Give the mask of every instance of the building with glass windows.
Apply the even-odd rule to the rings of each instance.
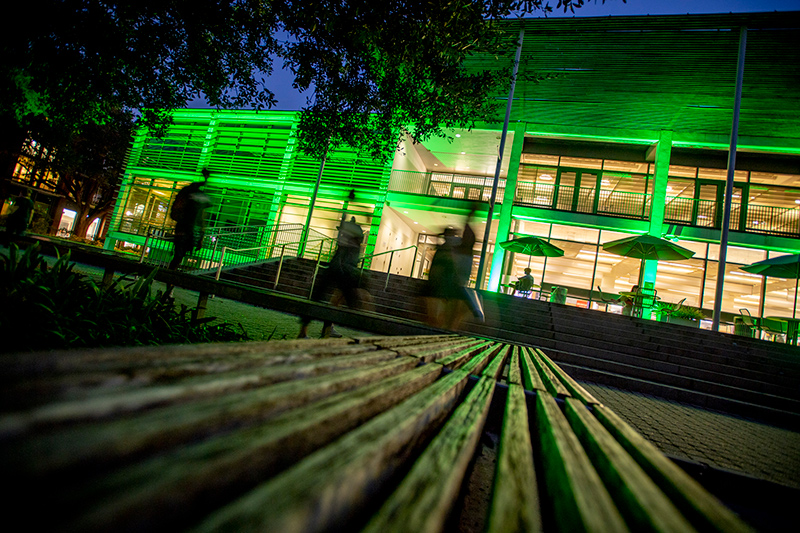
[[[745,50],[722,306],[724,322],[744,308],[754,315],[791,316],[797,295],[795,280],[768,278],[743,272],[738,267],[778,255],[800,252],[800,46],[800,12],[784,13],[509,20],[508,24],[511,47],[523,29],[521,61],[498,178],[498,189],[489,227],[484,279],[476,280],[482,241],[476,244],[473,280],[482,287],[497,291],[529,266],[541,288],[566,287],[570,305],[593,306],[600,296],[628,290],[639,280],[642,267],[663,301],[684,303],[711,311],[714,307],[729,151],[734,123],[739,49]],[[137,135],[105,246],[139,252],[170,230],[168,210],[176,191],[207,168],[213,173],[207,190],[215,203],[209,215],[212,228],[272,228],[261,233],[259,246],[277,237],[279,228],[310,226],[313,235],[333,237],[344,210],[369,231],[366,255],[405,249],[393,255],[390,272],[424,278],[440,232],[449,225],[460,226],[473,200],[483,205],[483,218],[472,222],[483,242],[504,123],[503,116],[467,131],[453,131],[453,138],[416,143],[406,135],[388,165],[380,164],[352,150],[330,154],[320,175],[320,164],[294,150],[295,112],[181,110],[165,138],[157,139],[142,131]],[[641,261],[604,252],[601,244],[627,236],[646,233],[662,236],[696,252],[688,261]],[[506,253],[497,243],[525,235],[541,236],[566,251],[563,257],[545,258]],[[474,58],[466,67],[510,68],[512,59]],[[372,257],[371,269],[387,271],[390,253]],[[213,249],[206,266],[215,266]],[[496,95],[504,106],[509,95]]]

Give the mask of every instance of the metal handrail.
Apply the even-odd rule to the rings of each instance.
[[[381,255],[390,254],[389,263],[387,269],[384,290],[387,289],[391,273],[391,267],[393,260],[394,253],[408,250],[412,248],[415,249],[414,256],[412,260],[412,266],[409,277],[413,277],[413,267],[416,261],[416,257],[418,252],[418,245],[412,245],[401,249],[389,250],[364,256],[360,259],[361,265],[360,272],[360,276],[363,275],[365,261]]]

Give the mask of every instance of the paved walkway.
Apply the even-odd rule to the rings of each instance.
[[[594,384],[586,384],[591,393],[607,405],[659,448],[664,454],[725,470],[730,470],[795,488],[800,488],[800,433],[725,414],[642,394]],[[298,317],[222,298],[209,299],[207,314],[233,324],[240,324],[253,340],[286,339],[295,338],[299,329]],[[192,307],[197,305],[197,293],[176,288],[174,294],[177,302]],[[77,264],[76,270],[100,279],[102,275],[100,269]],[[364,336],[372,333],[345,328],[336,328],[345,336]],[[308,336],[319,337],[321,330],[321,322],[312,322]]]

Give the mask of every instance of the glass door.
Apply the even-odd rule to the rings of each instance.
[[[556,209],[575,212],[592,213],[596,212],[596,195],[598,174],[594,171],[571,170],[563,170],[559,169],[557,180],[557,188]]]
[[[724,209],[724,195],[726,183],[721,181],[698,180],[698,185],[695,190],[695,203],[693,215],[693,223],[698,227],[721,228]],[[743,201],[747,203],[744,194],[747,184],[735,183],[733,192],[729,230],[745,230],[740,227],[742,220],[741,216]]]

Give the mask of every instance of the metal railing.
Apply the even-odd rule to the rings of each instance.
[[[407,247],[399,249],[386,251],[368,255],[369,256],[363,256],[360,260],[361,267],[360,268],[360,275],[363,275],[364,267],[367,259],[371,260],[379,256],[390,254],[389,262],[387,268],[384,286],[384,290],[387,289],[389,280],[391,275],[391,268],[395,252],[402,252],[407,250],[414,249],[414,256],[411,263],[411,272],[408,277],[413,277],[413,271],[418,251],[418,245],[412,245]]]
[[[566,186],[557,187],[553,184],[534,183],[522,181],[518,183],[515,198],[516,204],[542,208],[638,219],[645,220],[650,217],[650,194],[606,190],[600,189],[598,194],[597,189],[593,188]]]
[[[409,193],[413,194],[488,202],[491,197],[493,177],[489,176],[446,173],[406,171],[392,171],[389,184],[389,191]],[[499,179],[496,201],[502,203],[506,180]]]
[[[729,230],[780,236],[800,237],[800,208],[789,208],[758,205],[747,205],[746,216],[743,223],[742,216],[742,207],[740,203],[732,203]],[[713,200],[708,200],[680,197],[668,198],[665,213],[665,222],[719,229],[722,223],[722,205]]]

